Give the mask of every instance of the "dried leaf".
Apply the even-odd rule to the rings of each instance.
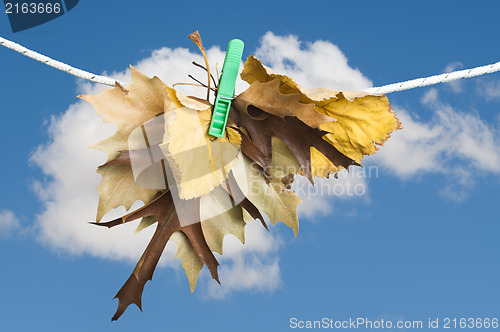
[[[275,74],[272,70],[262,65],[254,56],[250,56],[245,63],[241,78],[251,84],[258,82],[264,83],[278,79],[281,84],[279,90],[281,94],[292,95],[301,94],[300,103],[314,104],[316,111],[336,119],[336,122],[322,123],[318,128],[329,133],[323,138],[333,145],[343,154],[359,163],[364,155],[373,154],[377,149],[376,145],[382,145],[390,136],[391,132],[402,128],[400,122],[395,116],[386,97],[369,95],[363,92],[342,92],[337,90],[321,89],[306,89],[297,84],[290,78],[284,75]],[[317,176],[327,176],[331,173],[338,171],[338,166],[333,164],[318,151],[312,149],[312,175]]]
[[[241,127],[244,127],[249,133],[251,138],[269,160],[272,160],[272,137],[277,137],[283,140],[294,154],[301,165],[303,174],[313,184],[311,168],[311,157],[310,148],[313,147],[317,149],[331,161],[334,165],[346,168],[351,165],[356,165],[358,164],[341,153],[329,143],[322,138],[327,133],[310,127],[294,117],[287,117],[283,119],[271,114],[266,113],[266,117],[260,120],[256,120],[244,114],[232,109],[229,115],[234,123]]]
[[[135,181],[131,166],[125,165],[116,165],[114,166],[107,166],[99,168],[96,172],[102,176],[101,182],[97,189],[99,193],[99,199],[96,220],[100,221],[104,215],[112,209],[123,205],[128,210],[136,200],[140,200],[147,204],[150,202],[157,196],[158,190],[150,189],[146,189],[138,186]]]
[[[241,150],[244,154],[261,167],[267,180],[269,178],[271,166],[271,162],[268,158],[254,143],[250,138],[239,129],[234,129],[240,134],[241,140]]]
[[[299,102],[302,95],[298,93],[285,95],[279,92],[280,79],[274,79],[263,84],[257,81],[252,83],[249,88],[235,98],[234,103],[235,107],[245,114],[251,117],[258,117],[259,115],[251,115],[252,110],[255,111],[255,108],[248,108],[251,105],[268,113],[273,114],[281,118],[288,116],[295,116],[310,127],[317,128],[324,123],[335,121],[335,119],[320,113],[315,110],[314,104],[307,104]]]
[[[279,179],[275,178],[271,179],[271,184],[268,184],[262,175],[258,167],[247,157],[243,157],[243,167],[236,167],[232,170],[237,183],[240,188],[248,188],[246,195],[249,201],[257,207],[259,211],[266,213],[273,225],[278,221],[282,222],[293,230],[296,237],[299,228],[296,209],[297,206],[301,201],[295,193],[285,190],[283,185]],[[273,159],[273,166],[278,166],[276,164]]]
[[[192,200],[182,200],[183,207],[176,206],[169,191],[149,204],[127,215],[108,222],[94,223],[98,225],[110,228],[143,217],[138,231],[159,221],[156,232],[132,275],[117,295],[120,300],[119,309],[114,318],[118,318],[128,305],[135,303],[140,307],[140,300],[145,282],[151,278],[157,262],[150,262],[145,268],[143,261],[147,259],[159,259],[157,252],[163,249],[171,236],[172,232],[180,231],[184,234],[175,234],[171,239],[177,243],[177,257],[181,258],[192,292],[195,288],[199,273],[204,264],[208,266],[214,279],[218,280],[216,268],[218,264],[210,252],[215,251],[222,254],[223,240],[227,234],[233,234],[244,243],[244,230],[245,222],[243,221],[242,208],[246,209],[253,218],[259,218],[267,228],[257,208],[242,193],[233,177],[230,175],[230,185],[219,186],[209,194]],[[189,226],[180,218],[177,211],[188,211]],[[182,218],[186,219],[185,212],[182,212]],[[193,224],[200,224],[200,227]]]
[[[182,106],[183,107],[187,107],[191,109],[198,110],[204,110],[211,107],[212,105],[206,100],[198,98],[191,96],[185,96],[181,93],[180,92],[170,88],[166,88],[168,89],[169,97],[171,98],[175,97],[174,101],[178,107]]]
[[[354,99],[350,101],[341,93],[330,98],[315,102],[316,109],[337,119],[336,123],[324,123],[319,128],[330,133],[325,136],[325,139],[330,142],[343,153],[360,163],[364,155],[371,155],[378,149],[376,145],[382,145],[390,137],[390,133],[394,130],[401,129],[401,125],[392,110],[387,98],[384,96],[374,96],[370,95],[363,97]]]
[[[222,187],[218,187],[208,195],[202,197],[201,202],[202,230],[208,245],[211,250],[217,252],[222,255],[223,251],[223,240],[226,234],[230,234],[234,235],[244,244],[244,231],[245,223],[243,219],[241,206],[235,204],[234,200],[231,200],[230,197]],[[213,215],[214,217],[205,219],[203,215]]]
[[[238,154],[241,143],[241,137],[235,130],[228,128],[226,137],[214,139],[208,134],[211,116],[210,109],[198,111],[184,107],[168,113],[169,118],[165,122],[165,134],[163,142],[160,146],[171,168],[182,199],[189,199],[206,195],[226,180],[232,164]]]
[[[279,79],[281,83],[280,88],[281,93],[288,94],[300,93],[308,96],[306,97],[314,101],[320,101],[342,92],[347,99],[351,101],[355,98],[369,95],[368,93],[359,91],[348,91],[334,90],[323,88],[308,89],[304,88],[285,75],[277,74],[271,69],[263,64],[254,56],[250,55],[244,65],[244,68],[241,74],[241,78],[250,84],[257,82],[267,82],[275,79]],[[308,99],[301,99],[304,103]]]
[[[187,276],[190,287],[191,292],[194,292],[197,282],[199,274],[202,269],[204,265],[203,262],[192,246],[188,238],[183,232],[177,231],[172,235],[170,239],[176,243],[177,249],[175,258],[181,258],[181,265],[185,271]]]
[[[112,160],[118,157],[120,151],[128,150],[128,138],[131,132],[142,124],[160,114],[173,108],[173,104],[166,96],[166,85],[157,77],[149,78],[139,72],[131,65],[131,71],[132,79],[131,83],[124,88],[118,84],[112,89],[106,89],[98,95],[80,95],[79,97],[93,105],[99,115],[103,116],[103,121],[107,123],[113,123],[118,127],[116,133],[112,136],[92,146],[92,148],[102,150],[108,154],[108,161]]]
[[[116,296],[119,300],[118,308],[112,320],[118,319],[128,306],[133,303],[141,308],[142,291],[146,282],[152,279],[153,273],[161,255],[168,241],[174,232],[181,231],[187,236],[194,250],[202,261],[209,269],[214,279],[219,282],[217,270],[218,263],[207,244],[201,228],[199,209],[200,200],[196,199],[184,202],[186,208],[183,212],[188,212],[191,219],[186,226],[182,226],[175,208],[171,193],[169,190],[149,204],[129,214],[106,223],[98,223],[99,226],[111,227],[128,222],[142,217],[155,216],[158,221],[158,225],[154,234],[149,244],[131,276],[117,294]],[[181,248],[181,250],[189,250],[186,248]]]
[[[92,146],[107,153],[108,157],[108,163],[99,168],[97,172],[103,177],[98,188],[99,196],[99,202],[96,220],[100,221],[104,215],[112,209],[123,205],[128,210],[136,200],[141,200],[146,204],[156,197],[158,190],[147,189],[140,187],[135,183],[131,167],[123,165],[114,165],[111,161],[115,160],[116,164],[126,157],[120,152],[129,150],[128,139],[131,132],[145,122],[175,107],[173,103],[168,97],[165,84],[157,77],[149,78],[139,72],[131,65],[132,82],[124,88],[118,84],[112,89],[105,90],[98,95],[81,95],[80,98],[92,104],[95,108],[98,114],[102,116],[104,122],[116,124],[118,128],[114,135]]]

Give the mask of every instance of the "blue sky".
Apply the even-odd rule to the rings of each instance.
[[[75,97],[79,94],[103,89],[36,62],[7,49],[0,49],[2,129],[0,133],[2,164],[0,179],[0,256],[3,262],[0,277],[0,330],[13,331],[130,331],[138,329],[166,331],[289,331],[291,317],[305,320],[364,318],[372,320],[420,320],[452,318],[499,318],[500,279],[498,198],[500,190],[500,74],[387,95],[403,126],[374,157],[364,159],[365,171],[353,171],[351,176],[339,179],[343,189],[350,184],[364,190],[364,195],[316,195],[302,203],[299,236],[279,223],[268,234],[255,223],[248,227],[245,247],[228,238],[227,258],[221,257],[221,288],[204,271],[193,295],[178,261],[173,259],[174,247],[168,246],[165,257],[143,295],[143,313],[131,306],[118,322],[109,322],[118,302],[111,300],[130,274],[151,233],[133,235],[133,226],[113,233],[85,224],[96,211],[98,177],[92,172],[105,157],[85,147],[112,133],[112,127],[102,125],[92,108]],[[186,64],[199,58],[198,50],[186,36],[198,28],[211,59],[219,60],[230,38],[245,40],[244,57],[254,53],[267,65],[308,87],[361,89],[499,61],[500,45],[495,41],[500,29],[499,2],[444,1],[440,2],[364,1],[254,2],[144,2],[82,0],[71,12],[47,24],[16,34],[11,33],[6,14],[0,13],[0,36],[85,70],[128,80],[127,65],[132,64],[149,76],[157,75],[169,84],[187,80],[187,74],[200,74]],[[314,64],[322,64],[323,71],[312,70]]]

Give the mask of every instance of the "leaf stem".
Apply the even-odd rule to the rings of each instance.
[[[202,87],[207,88],[207,86],[203,84],[186,83],[176,83],[171,86],[174,87],[178,85],[187,85],[191,86]],[[215,90],[217,89],[209,87],[211,88],[208,88],[213,91],[217,91]]]
[[[190,78],[201,85],[202,86],[206,88],[208,88],[207,85],[204,84],[200,81],[195,78],[191,75],[189,73],[188,77]]]
[[[216,70],[217,82],[220,82],[220,78],[218,70],[218,63],[216,63],[215,68]]]
[[[192,61],[192,64],[207,71],[207,67],[206,69],[203,65],[196,63],[198,62]],[[218,85],[213,75],[211,73],[210,76],[214,84],[215,88],[219,87],[218,86]],[[218,72],[217,75],[218,77]],[[217,68],[216,69],[217,71]]]
[[[197,29],[196,31],[189,35],[188,37],[197,45],[201,52],[205,61],[208,78],[207,91],[207,101],[209,101],[210,93],[210,78],[211,80],[210,70],[207,57],[204,48],[202,44],[201,37]]]

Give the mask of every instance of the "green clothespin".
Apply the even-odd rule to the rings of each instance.
[[[236,79],[239,72],[240,63],[243,52],[244,42],[238,39],[234,39],[229,42],[224,62],[221,76],[218,88],[218,93],[215,102],[214,109],[209,129],[209,134],[218,137],[223,137],[232,100],[234,96]]]

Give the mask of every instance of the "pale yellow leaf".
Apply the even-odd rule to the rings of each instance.
[[[153,215],[151,216],[143,217],[140,222],[138,226],[135,231],[135,233],[137,233],[147,228],[157,222],[157,218]]]
[[[194,292],[197,282],[199,274],[204,265],[203,262],[199,256],[195,251],[187,236],[181,231],[177,231],[169,238],[176,243],[177,249],[175,258],[181,258],[181,265],[185,271],[190,285],[191,292]]]
[[[208,245],[211,250],[217,252],[222,255],[223,251],[223,240],[226,234],[230,234],[234,235],[244,244],[244,231],[245,223],[243,219],[242,208],[230,198],[229,194],[220,186],[207,195],[201,198],[201,204],[202,230]]]
[[[272,139],[272,165],[271,169],[270,169],[273,181],[278,181],[283,177],[289,174],[296,174],[301,173],[301,166],[293,152],[289,148],[282,140],[274,136]]]
[[[135,201],[140,200],[147,204],[155,198],[159,190],[148,189],[142,188],[136,185],[133,174],[132,169],[129,165],[117,165],[115,166],[107,166],[99,169],[95,172],[102,176],[101,182],[97,189],[99,193],[99,200],[96,221],[99,222],[105,214],[112,209],[123,205],[127,211],[129,209]]]
[[[105,90],[97,95],[84,95],[78,96],[93,105],[97,113],[102,116],[104,122],[116,124],[117,128],[116,133],[110,137],[93,145],[92,147],[107,152],[109,162],[120,156],[121,151],[129,150],[128,140],[131,133],[138,127],[162,113],[167,112],[176,106],[169,97],[166,85],[158,77],[149,78],[139,72],[135,68],[131,67],[132,82],[124,88],[118,84],[112,89]],[[130,165],[116,165],[114,166],[104,166],[97,171],[102,177],[101,183],[98,188],[99,194],[99,203],[96,221],[100,221],[105,214],[112,209],[123,205],[128,210],[136,200],[142,200],[146,205],[154,198],[158,190],[146,189],[141,187],[136,184]]]
[[[182,105],[183,107],[187,107],[196,110],[204,110],[208,108],[206,107],[211,107],[211,103],[206,100],[205,100],[191,96],[186,96],[184,95],[180,92],[176,90],[169,88],[169,93],[175,92],[176,102]]]
[[[270,184],[267,183],[260,170],[248,157],[243,156],[243,167],[239,167],[239,163],[234,167],[233,171],[236,181],[241,188],[248,188],[244,195],[262,212],[266,213],[273,225],[278,221],[282,222],[293,230],[296,237],[299,227],[296,208],[301,201],[296,194],[287,190],[284,190],[284,186],[281,182],[281,178],[275,177],[272,178]],[[273,168],[277,165],[273,157]]]
[[[104,140],[93,145],[92,148],[102,150],[108,154],[108,161],[115,159],[119,155],[119,151],[123,151],[128,150],[128,137],[131,132],[140,125],[165,111],[165,105],[166,85],[157,77],[149,78],[139,72],[131,65],[132,82],[124,88],[117,84],[113,89],[107,89],[97,95],[79,95],[81,99],[85,100],[93,105],[97,113],[103,117],[103,121],[107,123],[113,123],[118,127],[116,133],[112,136]]]
[[[215,138],[208,135],[211,113],[210,108],[200,111],[184,107],[165,114],[165,133],[163,142],[160,146],[173,172],[176,184],[179,189],[179,194],[182,199],[189,199],[205,195],[224,182],[238,153],[241,142],[241,138],[238,133],[231,129],[227,131],[227,137]]]

